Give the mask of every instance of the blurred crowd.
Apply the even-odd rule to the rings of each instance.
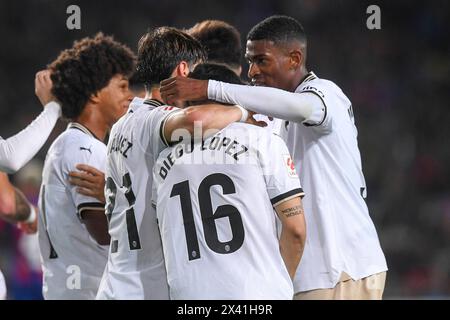
[[[25,127],[41,110],[34,92],[34,74],[54,59],[60,50],[71,45],[73,40],[102,31],[135,48],[139,37],[149,28],[164,25],[187,28],[204,19],[221,19],[233,25],[241,32],[244,46],[246,34],[252,26],[267,16],[278,13],[291,15],[303,23],[309,39],[308,68],[319,76],[336,82],[351,99],[359,133],[359,143],[368,190],[368,206],[377,229],[389,268],[384,298],[450,298],[450,165],[450,125],[450,111],[446,105],[450,98],[450,54],[448,38],[450,15],[450,2],[442,1],[414,4],[409,1],[357,1],[307,0],[303,1],[237,0],[205,3],[199,0],[186,2],[174,1],[60,1],[44,0],[27,3],[12,1],[0,1],[0,136],[7,137]],[[40,299],[40,270],[36,237],[23,235],[14,227],[0,221],[0,265],[5,274],[11,299]],[[50,144],[66,126],[61,120],[49,140],[33,162],[11,178],[33,203],[37,202],[43,160]],[[80,5],[82,29],[70,31],[66,27],[66,8],[71,4]],[[377,3],[381,9],[381,30],[369,30],[366,26],[366,7]],[[244,75],[247,63],[243,60]]]

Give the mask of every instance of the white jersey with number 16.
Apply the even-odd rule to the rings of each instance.
[[[157,214],[163,245],[171,299],[292,299],[293,293],[292,283],[280,253],[276,227],[276,214],[272,208],[281,202],[303,194],[294,166],[286,146],[281,138],[259,127],[238,123],[234,123],[203,142],[180,144],[162,151],[154,168],[154,181],[155,187],[153,199],[157,207]]]

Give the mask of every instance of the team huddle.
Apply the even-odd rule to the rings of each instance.
[[[248,33],[245,56],[249,63],[249,85],[240,80],[240,35],[235,28],[221,21],[204,21],[187,30],[161,26],[143,35],[138,44],[137,56],[126,46],[103,34],[77,41],[36,77],[36,93],[44,107],[42,114],[28,127],[15,136],[1,141],[0,170],[14,172],[33,156],[44,143],[60,114],[69,121],[67,128],[51,145],[45,160],[38,209],[33,208],[9,182],[6,175],[0,175],[1,190],[10,190],[0,200],[0,216],[30,232],[38,229],[43,275],[43,295],[48,299],[382,299],[387,265],[365,202],[366,189],[351,102],[336,84],[306,70],[306,36],[299,22],[288,16],[272,16],[260,22]],[[33,146],[7,154],[11,144],[22,143],[31,133],[40,136]],[[129,88],[130,79],[144,86],[146,94],[134,97]],[[4,210],[7,196],[14,199],[16,205]],[[12,168],[12,156],[24,158]],[[0,273],[0,300],[5,294]]]

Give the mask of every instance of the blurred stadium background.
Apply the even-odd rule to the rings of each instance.
[[[203,19],[221,19],[237,27],[242,34],[244,47],[246,34],[252,26],[267,16],[278,13],[291,15],[303,23],[309,38],[308,67],[322,77],[335,81],[352,100],[359,133],[359,142],[368,189],[368,204],[389,265],[385,299],[437,299],[450,297],[450,126],[449,89],[450,59],[449,41],[450,1],[413,2],[409,1],[307,0],[284,0],[174,1],[135,0],[125,1],[63,1],[51,0],[21,1],[3,0],[0,5],[0,135],[8,137],[26,126],[42,110],[34,93],[34,74],[55,58],[61,49],[71,46],[73,40],[102,31],[115,37],[136,50],[138,38],[149,28],[164,25],[187,28]],[[13,227],[0,221],[0,266],[7,280],[10,299],[40,299],[40,278],[38,250],[35,238],[23,235]],[[66,126],[60,121],[48,142],[32,163],[11,178],[33,202],[37,201],[41,167],[50,143]],[[366,7],[375,3],[381,7],[382,30],[368,30],[366,26]],[[66,8],[72,4],[80,5],[82,30],[69,31],[66,27]]]

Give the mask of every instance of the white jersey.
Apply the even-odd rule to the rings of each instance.
[[[275,221],[276,217],[273,207],[286,200],[303,194],[295,169],[286,146],[281,138],[259,127],[235,122],[202,143],[181,143],[162,151],[154,168],[154,185],[153,200],[156,204],[158,221],[162,239],[171,299],[292,299],[293,293],[292,283],[280,253]]]
[[[76,187],[69,183],[69,171],[76,170],[76,165],[80,163],[87,164],[104,172],[106,164],[106,147],[103,142],[96,139],[88,129],[77,123],[71,123],[66,131],[61,134],[53,143],[48,152],[45,162],[39,202],[39,219],[38,224],[40,252],[43,265],[43,293],[45,299],[94,299],[107,261],[108,246],[101,246],[90,235],[86,227],[81,220],[82,210],[99,210],[99,214],[103,214],[103,205],[94,198],[85,196],[76,192]]]
[[[157,100],[150,100],[144,101],[136,97],[130,105],[128,112],[112,127],[108,149],[108,156],[106,174],[107,181],[106,186],[107,213],[109,217],[109,231],[111,238],[111,246],[107,265],[97,297],[99,299],[168,299],[168,289],[160,239],[155,212],[151,205],[152,177],[152,169],[159,152],[166,147],[160,135],[163,121],[174,107],[162,106]]]
[[[281,128],[281,134],[284,138],[292,155],[306,194],[303,203],[308,233],[304,252],[294,282],[295,291],[298,292],[321,288],[333,288],[344,271],[354,279],[359,279],[388,270],[374,225],[371,219],[364,199],[366,188],[357,141],[357,131],[354,121],[352,106],[349,100],[337,85],[330,81],[320,79],[311,72],[294,92],[309,92],[315,94],[324,102],[321,110],[314,110],[312,117],[301,123],[284,122]]]
[[[0,300],[5,300],[6,298],[6,292],[7,294],[5,280],[1,271],[0,272]]]

